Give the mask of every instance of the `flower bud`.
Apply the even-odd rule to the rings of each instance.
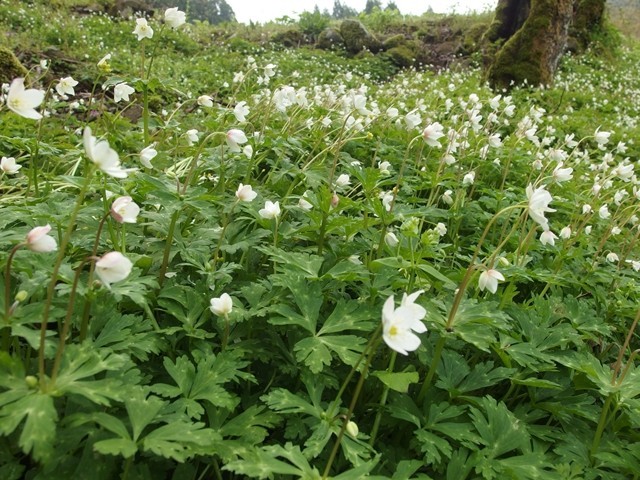
[[[351,437],[356,438],[357,438],[359,431],[359,429],[356,423],[352,421],[349,421],[346,426],[346,431]]]
[[[24,302],[28,297],[28,292],[24,290],[20,290],[15,296],[15,301],[18,302]]]
[[[25,377],[25,382],[30,389],[36,388],[38,384],[38,381],[36,377],[31,375]]]

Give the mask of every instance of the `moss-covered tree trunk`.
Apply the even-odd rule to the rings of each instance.
[[[526,82],[535,85],[551,83],[559,61],[567,44],[570,30],[580,45],[588,43],[592,30],[601,27],[605,0],[499,0],[494,19],[483,38],[496,49],[488,65],[487,78],[492,86],[500,88]]]

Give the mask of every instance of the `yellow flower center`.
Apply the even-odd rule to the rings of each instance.
[[[398,330],[396,326],[394,325],[395,326],[391,326],[388,333],[389,333],[390,336],[394,336],[398,334]]]

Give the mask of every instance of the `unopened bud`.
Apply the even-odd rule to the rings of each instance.
[[[359,431],[359,429],[356,423],[352,421],[349,421],[346,426],[346,431],[351,437],[356,438],[357,438]]]
[[[15,296],[15,301],[18,302],[24,302],[28,297],[28,292],[24,290],[20,290]]]
[[[31,375],[25,377],[25,381],[28,387],[32,389],[37,387],[38,383],[38,381],[36,377]]]
[[[339,202],[339,198],[337,194],[335,192],[332,196],[330,206],[331,204],[331,208],[335,208],[338,206]]]

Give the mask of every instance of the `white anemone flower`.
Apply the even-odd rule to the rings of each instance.
[[[498,271],[494,269],[490,269],[481,273],[479,278],[478,285],[480,291],[487,290],[495,295],[499,282],[505,281],[504,276]]]
[[[103,284],[109,288],[111,284],[121,281],[127,278],[131,272],[133,266],[132,262],[121,253],[116,251],[112,251],[102,256],[95,264],[95,271]]]
[[[258,212],[261,217],[267,219],[277,219],[281,212],[278,200],[275,203],[267,200],[265,203],[265,207]]]
[[[231,297],[227,293],[223,293],[220,297],[215,297],[210,300],[210,309],[213,314],[220,316],[226,316],[232,312],[233,307],[233,303]]]
[[[545,230],[549,230],[548,221],[545,216],[545,213],[551,212],[555,212],[555,210],[548,207],[549,204],[553,199],[550,193],[542,186],[535,189],[529,184],[526,189],[526,193],[528,200],[528,210],[529,216]]]
[[[30,250],[41,253],[45,253],[55,251],[57,248],[57,243],[54,237],[47,234],[51,231],[51,227],[48,223],[47,225],[35,227],[27,234],[26,241],[26,245]]]
[[[164,17],[164,22],[168,25],[173,29],[177,29],[178,28],[185,23],[186,19],[186,13],[178,9],[178,7],[173,7],[165,10]]]
[[[238,129],[230,129],[226,134],[226,141],[229,148],[232,152],[241,152],[242,150],[240,146],[248,141],[247,137],[243,131]]]
[[[122,168],[120,162],[118,154],[111,148],[106,140],[102,140],[98,141],[92,134],[90,127],[86,127],[84,131],[83,139],[86,155],[103,172],[115,178],[127,178],[128,171]]]
[[[426,314],[426,310],[415,303],[415,299],[423,292],[419,291],[408,296],[405,294],[399,307],[395,308],[394,296],[390,296],[385,302],[382,310],[383,338],[386,344],[392,349],[399,353],[406,355],[410,352],[416,350],[421,344],[420,338],[415,334],[426,332],[427,328],[422,322],[422,320]]]
[[[112,217],[119,223],[137,223],[137,218],[140,212],[140,207],[134,202],[130,196],[124,196],[116,199],[112,204],[110,211]]]
[[[15,113],[23,117],[35,120],[41,119],[42,115],[34,109],[43,102],[45,95],[43,91],[35,89],[24,89],[24,78],[15,78],[11,84],[6,99],[6,106]]]
[[[145,38],[151,39],[153,37],[154,31],[150,25],[149,27],[147,20],[144,18],[137,18],[136,21],[136,27],[132,33],[136,35],[139,42]]]

